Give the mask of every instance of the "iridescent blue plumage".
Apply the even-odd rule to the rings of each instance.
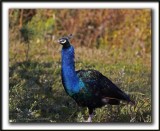
[[[117,105],[120,103],[120,99],[134,104],[134,102],[130,100],[129,96],[121,90],[106,77],[99,72],[95,70],[83,70],[75,71],[74,52],[74,47],[70,44],[69,39],[68,37],[64,37],[60,39],[59,38],[59,43],[63,45],[62,52],[61,51],[62,59],[62,69],[61,73],[62,77],[62,82],[66,92],[70,96],[76,101],[78,105],[85,107],[88,107],[90,116],[95,108],[104,106],[106,104]]]
[[[62,81],[66,91],[69,95],[71,95],[75,93],[77,93],[81,90],[80,89],[84,88],[84,83],[79,79],[75,70],[74,59],[74,50],[73,46],[69,46],[68,48],[63,47],[62,50],[61,54],[62,56]]]

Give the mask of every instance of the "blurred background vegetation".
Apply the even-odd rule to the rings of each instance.
[[[10,122],[81,122],[88,117],[88,111],[84,108],[78,108],[74,100],[71,99],[65,92],[61,82],[61,46],[57,43],[57,39],[65,35],[73,34],[73,38],[71,41],[75,48],[76,69],[94,69],[98,70],[114,82],[118,86],[132,97],[136,101],[136,105],[133,107],[122,102],[120,106],[104,106],[106,107],[96,109],[93,122],[151,122],[152,117],[151,102],[151,9],[80,9],[82,10],[74,9],[10,9],[9,12],[9,118]]]

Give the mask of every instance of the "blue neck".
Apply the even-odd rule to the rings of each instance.
[[[67,93],[71,95],[72,94],[77,93],[79,90],[79,79],[76,74],[75,68],[74,57],[74,50],[73,46],[69,46],[68,48],[64,48],[63,46],[61,54],[62,56],[62,82],[65,89]]]

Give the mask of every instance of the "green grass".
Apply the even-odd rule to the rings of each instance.
[[[10,122],[81,122],[87,119],[88,115],[88,111],[87,108],[82,108],[77,106],[74,100],[71,99],[66,93],[62,85],[61,80],[61,68],[60,53],[61,47],[57,44],[44,44],[44,42],[36,43],[30,43],[29,58],[27,62],[25,56],[25,51],[27,48],[25,44],[10,44],[9,65],[9,118]],[[152,122],[151,97],[151,58],[150,53],[142,53],[128,47],[124,50],[122,47],[118,47],[101,49],[81,47],[75,47],[76,67],[77,70],[82,69],[95,69],[99,71],[110,79],[118,86],[124,91],[130,95],[133,100],[135,100],[136,104],[134,107],[122,102],[120,106],[113,106],[107,105],[101,108],[97,108],[95,111],[95,115],[92,122]]]

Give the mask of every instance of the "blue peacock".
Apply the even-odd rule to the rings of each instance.
[[[129,96],[120,89],[110,80],[98,71],[89,69],[90,70],[80,70],[76,71],[75,69],[74,54],[74,48],[70,43],[69,38],[70,40],[70,36],[66,36],[68,37],[63,37],[58,40],[58,41],[63,47],[62,46],[61,57],[61,71],[62,83],[67,94],[74,99],[79,106],[86,107],[88,108],[89,112],[88,122],[92,122],[93,112],[95,108],[98,108],[103,106],[107,104],[114,105],[119,105],[121,100],[126,101],[131,104],[134,104],[134,101],[131,100]]]

